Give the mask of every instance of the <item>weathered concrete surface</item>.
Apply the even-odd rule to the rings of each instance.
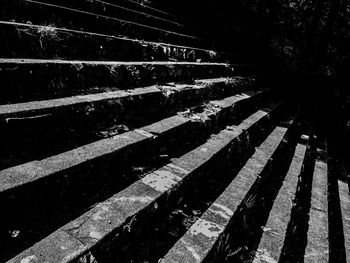
[[[99,102],[103,102],[109,100],[114,100],[128,98],[131,94],[126,91],[115,91],[103,93],[87,95],[77,96],[50,100],[40,101],[34,101],[23,103],[0,105],[0,118],[6,118],[27,116],[32,114],[34,115],[42,113],[48,114],[53,112],[55,110],[64,110],[65,107],[80,107],[86,104],[94,103]],[[160,94],[159,90],[154,90],[153,92],[157,92]],[[153,91],[151,91],[148,89],[149,93]]]
[[[164,60],[171,59],[193,61],[200,59],[203,61],[218,61],[228,56],[211,50],[192,47],[140,40],[129,38],[83,31],[52,26],[35,25],[31,24],[4,21],[0,21],[3,34],[7,36],[6,41],[12,45],[0,50],[1,57],[41,58],[89,59],[104,60]],[[45,35],[45,32],[50,32],[52,37]],[[12,34],[16,29],[20,34]],[[70,44],[75,42],[75,45]]]
[[[18,64],[16,65],[25,64],[42,64],[46,65],[53,64],[66,64],[70,65],[75,64],[98,65],[112,65],[116,66],[121,65],[128,65],[132,66],[143,65],[191,65],[212,66],[229,66],[231,65],[226,63],[208,62],[190,62],[186,61],[182,62],[166,61],[135,61],[137,62],[129,61],[97,61],[75,60],[71,60],[49,59],[21,59],[15,58],[11,59],[5,58],[0,58],[0,64]]]
[[[24,23],[28,21],[35,24],[41,24],[45,25],[49,22],[62,27],[77,30],[82,30],[127,37],[132,38],[141,38],[150,41],[157,41],[162,40],[170,43],[192,45],[203,47],[209,46],[208,42],[203,40],[197,35],[198,31],[194,32],[192,30],[167,23],[164,21],[153,21],[152,16],[146,15],[137,16],[136,22],[131,13],[124,10],[119,10],[110,6],[106,8],[98,2],[77,1],[68,3],[63,1],[56,2],[50,1],[50,2],[30,0],[14,2],[10,1],[6,5],[6,20]],[[32,15],[40,13],[40,16]]]
[[[139,97],[142,100],[146,96],[158,96],[159,98],[163,97],[161,91],[155,86],[150,87],[136,88],[137,89],[121,91],[123,90],[114,91],[95,94],[81,95],[63,98],[49,100],[25,102],[23,103],[10,104],[0,105],[0,118],[26,117],[28,116],[42,114],[50,114],[70,109],[69,114],[85,106],[92,105],[96,106],[99,104],[115,102],[123,104],[124,100],[129,99],[134,99]]]
[[[181,129],[191,123],[191,119],[185,118],[181,116],[175,115],[177,116],[170,117],[161,122],[157,122],[148,126],[142,128],[142,130],[144,130],[152,134],[158,135],[160,134],[164,134],[167,132],[172,131],[176,132],[179,129]]]
[[[186,84],[172,84],[160,86],[153,86],[113,92],[108,92],[43,101],[4,105],[0,105],[0,125],[2,125],[2,137],[3,146],[2,153],[8,155],[9,159],[0,161],[3,169],[34,160],[42,159],[54,154],[70,150],[75,147],[90,143],[101,138],[109,137],[126,131],[130,128],[146,125],[152,120],[165,118],[173,112],[205,102],[210,99],[217,99],[238,93],[240,89],[253,89],[252,80],[243,81],[247,78],[237,77],[238,81],[233,81],[237,78],[230,79],[224,78],[199,80],[205,82],[198,85]],[[58,144],[54,142],[51,147],[43,147],[39,151],[36,146],[42,142],[42,138],[51,144],[50,138],[55,136],[70,143]],[[20,146],[27,154],[16,151]],[[247,84],[242,86],[238,84],[242,82]]]
[[[200,122],[204,124],[208,127],[212,127],[220,123],[224,123],[225,122],[229,123],[235,118],[242,119],[239,114],[252,112],[255,106],[254,105],[258,101],[260,97],[265,95],[269,91],[254,91],[241,94],[237,94],[233,96],[227,97],[222,100],[217,100],[211,101],[205,105],[200,111],[193,111],[190,109],[180,113],[181,115],[189,118],[196,122]],[[241,107],[239,106],[244,105],[250,105],[250,109]]]
[[[135,130],[119,135],[92,143],[61,154],[50,157],[40,161],[35,161],[13,167],[0,171],[0,193],[3,193],[24,185],[32,183],[38,180],[47,179],[58,173],[62,175],[69,174],[69,170],[97,159],[100,158],[110,156],[128,148],[133,147],[139,144],[151,141],[154,135],[148,133]]]
[[[232,182],[213,204],[177,243],[173,247],[161,261],[165,263],[169,262],[202,262],[206,260],[213,262],[214,258],[207,259],[208,253],[215,253],[219,246],[222,246],[227,234],[226,230],[239,206],[247,199],[247,193],[254,183],[256,179],[261,173],[275,151],[282,142],[288,129],[287,128],[277,127],[257,150],[253,156],[248,161]]]
[[[13,262],[20,263],[31,263],[42,262],[40,257],[44,256],[46,261],[44,262],[60,262],[61,258],[57,258],[57,252],[55,251],[60,251],[60,254],[67,260],[72,260],[80,253],[85,249],[85,245],[81,241],[77,239],[69,233],[63,230],[58,230],[52,234],[48,240],[40,246],[40,250],[29,250],[25,257],[24,257],[19,260]]]
[[[165,101],[171,100],[168,106],[179,106],[179,104],[184,105],[191,103],[188,98],[189,93],[194,93],[191,99],[197,102],[220,97],[223,93],[226,95],[231,95],[240,91],[243,87],[236,86],[229,83],[230,78],[217,78],[215,79],[208,79],[198,80],[198,84],[194,85],[188,84],[178,84],[172,83],[161,85],[123,90],[119,90],[93,94],[83,95],[47,100],[35,101],[20,103],[0,105],[0,118],[25,117],[35,116],[41,114],[50,114],[67,109],[71,111],[76,110],[81,107],[87,106],[91,104],[95,106],[105,103],[116,101],[123,104],[123,100],[136,98],[140,96],[141,101],[144,96],[157,96]],[[252,82],[248,85],[243,86],[246,90],[252,88]],[[221,93],[217,91],[221,89]]]
[[[134,147],[134,150],[138,150],[137,146],[146,143],[151,144],[155,135],[159,141],[160,137],[167,136],[170,131],[176,132],[180,128],[190,128],[191,123],[191,119],[178,116],[174,116],[160,121],[148,126],[143,129],[138,129],[95,142],[87,145],[82,146],[73,150],[44,159],[40,161],[34,161],[13,167],[0,171],[0,193],[13,190],[18,187],[33,183],[41,179],[48,179],[59,173],[62,177],[69,175],[69,171],[89,162],[93,162],[100,158],[103,158],[120,153],[123,151],[127,152],[129,148]],[[215,115],[219,116],[223,111],[233,107],[237,102],[249,99],[249,96],[239,96],[234,96],[229,98],[230,104],[225,101],[225,107],[216,111]],[[210,156],[211,151],[201,151],[198,153],[189,153],[195,155],[189,159],[200,160],[205,159],[208,152]],[[257,92],[251,95],[259,94],[261,93]]]
[[[50,99],[61,97],[92,93],[102,92],[108,90],[122,90],[156,84],[162,84],[174,81],[189,82],[194,79],[206,78],[229,77],[239,73],[243,66],[229,65],[222,63],[172,62],[167,61],[149,62],[89,61],[44,60],[36,59],[0,59],[0,80],[6,84],[1,91],[0,103],[14,103],[37,100]]]
[[[328,262],[329,256],[328,224],[328,202],[327,169],[327,163],[321,160],[316,160],[313,176],[312,189],[311,203],[309,215],[308,231],[307,236],[307,245],[305,250],[304,261],[307,262]]]
[[[294,156],[288,172],[285,178],[282,186],[270,212],[268,220],[264,228],[265,229],[255,256],[253,263],[269,263],[278,262],[281,254],[287,229],[289,223],[295,195],[297,188],[299,176],[302,170],[302,166],[306,150],[306,146],[298,144],[296,148]]]
[[[230,108],[233,103],[235,103],[243,98],[247,98],[252,96],[255,93],[253,92],[245,92],[247,93],[238,94],[237,96],[225,98],[224,100],[216,101],[212,101],[211,104],[213,104],[215,106],[222,108]]]
[[[80,255],[86,252],[115,233],[123,228],[129,228],[133,220],[138,220],[156,209],[160,209],[164,204],[160,203],[160,200],[169,200],[170,196],[176,193],[181,185],[186,181],[192,180],[200,176],[202,172],[206,172],[216,159],[213,157],[219,153],[224,154],[229,154],[229,146],[234,141],[238,139],[238,133],[232,131],[231,140],[227,140],[227,135],[213,139],[209,139],[206,143],[179,158],[173,160],[171,164],[163,167],[147,175],[143,178],[104,202],[75,220],[63,227],[58,231],[67,231],[76,239],[83,243],[85,247],[80,251]],[[49,259],[47,255],[54,255],[55,262],[70,262],[72,258],[67,256],[65,250],[62,250],[62,246],[66,246],[70,244],[64,240],[54,246],[49,246],[56,234],[56,232],[17,256],[8,262],[18,262],[30,256],[36,256],[36,262],[45,262]],[[47,248],[46,253],[40,254],[44,247]],[[66,250],[71,251],[75,249],[71,247]]]
[[[340,205],[341,211],[342,221],[343,225],[344,237],[345,244],[344,244],[346,256],[346,262],[350,262],[350,196],[349,189],[347,184],[340,180],[338,180],[339,194]]]

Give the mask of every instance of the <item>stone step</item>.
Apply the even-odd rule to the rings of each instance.
[[[176,200],[181,192],[181,188],[202,177],[208,172],[208,167],[211,171],[220,159],[221,166],[234,150],[239,148],[243,138],[262,130],[260,125],[266,125],[266,121],[271,122],[280,114],[279,109],[275,108],[265,111],[259,110],[245,120],[239,125],[223,130],[202,145],[178,158],[174,158],[171,162],[144,177],[105,201],[98,204],[94,208],[51,234],[8,262],[18,262],[22,260],[34,260],[39,263],[49,260],[56,262],[72,262],[90,251],[93,251],[102,245],[112,242],[118,235],[119,231],[133,231],[135,222],[139,222],[142,218],[150,216],[158,210],[162,210],[166,206],[171,206]]]
[[[272,262],[276,262],[280,261],[288,226],[291,219],[291,212],[295,203],[295,198],[298,182],[302,181],[301,175],[303,171],[303,164],[307,147],[302,144],[297,144],[293,159],[278,195],[269,214],[268,220],[264,227],[264,231],[254,258],[254,263]]]
[[[0,34],[7,37],[0,42],[0,57],[7,58],[26,58],[49,59],[91,60],[130,61],[190,61],[215,62],[228,60],[232,57],[221,52],[193,47],[141,40],[129,38],[126,36],[116,36],[83,31],[56,27],[51,25],[38,25],[4,21],[0,21]]]
[[[258,101],[268,96],[269,92],[255,94],[250,92],[259,89],[259,83],[253,79],[236,77],[231,79],[222,78],[218,79],[197,80],[194,85],[174,84],[170,83],[163,86],[154,86],[122,91],[109,92],[50,100],[15,104],[0,105],[0,118],[1,136],[0,141],[3,146],[0,152],[1,158],[0,169],[15,165],[35,159],[39,159],[89,143],[99,139],[109,137],[132,129],[141,127],[170,116],[189,107],[197,107],[211,99],[222,98],[236,94],[238,99],[243,97],[237,95],[245,91],[245,96],[253,95],[249,100],[248,106],[253,105],[253,97]],[[53,137],[57,138],[55,142],[51,141]]]
[[[274,88],[280,80],[263,51],[266,35],[237,11],[237,25],[230,25],[234,41],[227,41],[211,21],[187,21],[172,14],[168,7],[173,4],[173,11],[180,11],[173,3],[159,0],[3,0],[0,9],[0,80],[3,85],[0,94],[0,208],[2,214],[0,228],[0,262],[22,263],[37,262],[87,263],[164,262],[340,262],[350,262],[350,197],[345,172],[346,163],[340,163],[335,146],[330,150],[324,140],[315,136],[307,113],[300,111],[296,101],[290,97],[288,104]],[[184,15],[199,11],[186,2]],[[234,50],[235,54],[227,54],[223,50]],[[216,38],[223,43],[214,43]]]
[[[163,155],[167,155],[171,152],[180,152],[175,148],[186,149],[199,142],[220,126],[230,122],[233,116],[245,115],[254,109],[262,98],[260,92],[250,94],[231,96],[231,105],[226,104],[221,107],[213,107],[210,103],[204,108],[200,118],[194,118],[192,113],[188,117],[176,116],[170,117],[148,126],[85,145],[70,151],[40,160],[26,163],[0,171],[1,185],[0,197],[2,201],[2,210],[8,211],[7,216],[11,221],[3,220],[10,224],[9,229],[16,227],[23,218],[31,218],[35,215],[42,215],[36,220],[30,220],[30,225],[43,219],[42,212],[49,213],[55,206],[54,213],[61,210],[56,206],[60,206],[65,202],[59,201],[60,205],[53,205],[60,200],[64,200],[68,203],[62,207],[71,206],[74,199],[81,201],[78,205],[86,206],[86,201],[82,202],[80,193],[87,192],[83,195],[90,195],[89,191],[95,192],[105,188],[110,189],[108,182],[112,181],[119,187],[132,182],[137,177],[123,175],[124,171],[134,167],[147,166],[147,163],[151,163],[153,157],[157,157],[152,165],[156,167],[168,158],[158,159]],[[5,227],[2,232],[3,236],[9,235]],[[53,221],[63,219],[62,213],[58,219],[54,217]],[[21,248],[14,239],[15,248]],[[245,100],[252,100],[249,107]],[[79,209],[72,210],[72,214],[76,213]],[[60,144],[66,144],[65,139]],[[12,211],[12,207],[19,208]],[[23,232],[24,239],[27,233]],[[39,200],[45,200],[44,204]],[[31,234],[36,235],[35,231]]]
[[[264,179],[263,171],[267,170],[270,162],[277,160],[280,152],[281,145],[285,143],[291,135],[291,131],[296,124],[293,118],[285,127],[277,126],[262,144],[258,147],[253,155],[235,177],[225,190],[215,201],[203,215],[196,221],[186,233],[170,250],[160,262],[217,262],[217,257],[221,257],[227,244],[229,235],[232,230],[230,228],[234,227],[235,216],[243,210],[250,206],[249,202],[254,198],[254,189],[258,182]],[[239,238],[230,236],[230,238]]]
[[[293,191],[286,194],[281,206],[277,206],[280,201],[279,197],[283,197],[282,192],[284,186],[280,189],[280,193],[276,200],[274,200],[274,205],[277,209],[272,209],[267,223],[263,228],[262,238],[259,242],[259,246],[255,254],[254,262],[297,262],[301,261],[310,262],[348,262],[348,242],[349,238],[346,207],[350,200],[346,183],[342,181],[337,173],[339,171],[334,162],[335,159],[329,158],[326,147],[322,140],[313,136],[305,151],[305,146],[297,145],[304,148],[304,161],[301,171],[299,165],[298,183],[294,177]]]
[[[350,260],[350,196],[349,189],[347,183],[343,181],[338,179],[337,181],[339,196],[340,206],[341,212],[340,216],[342,224],[342,232],[344,240],[344,249],[345,251],[343,259],[344,262],[349,262]]]
[[[95,0],[90,1],[86,0],[77,0],[73,2],[66,0],[59,1],[55,0],[37,0],[38,3],[44,3],[72,8],[110,17],[118,18],[119,19],[137,23],[154,27],[166,30],[173,30],[173,31],[194,36],[200,35],[201,31],[196,28],[193,28],[185,24],[178,21],[173,21],[173,19],[169,18],[160,17],[159,15],[152,14],[146,11],[140,11],[134,8],[128,8],[124,6],[121,1],[116,2],[111,1]]]
[[[135,15],[122,9],[118,15],[114,13],[119,12],[110,7],[104,9],[99,3],[79,0],[81,7],[76,7],[70,2],[66,4],[60,3],[56,4],[49,1],[31,0],[20,0],[16,1],[5,1],[5,16],[1,16],[0,20],[9,21],[13,21],[26,24],[29,20],[31,24],[49,25],[71,29],[89,31],[96,33],[106,34],[118,36],[119,35],[125,35],[129,37],[151,41],[159,41],[177,44],[193,45],[197,47],[209,47],[210,45],[205,43],[202,39],[194,35],[192,30],[177,26],[173,24],[155,21],[147,17],[138,15],[138,19],[129,19]],[[32,15],[38,13],[42,14],[40,16]]]
[[[230,65],[223,63],[170,62],[166,61],[150,62],[123,62],[101,61],[77,61],[55,60],[20,59],[0,59],[0,81],[6,84],[1,91],[0,102],[1,104],[50,99],[69,96],[96,93],[113,90],[122,90],[151,85],[156,84],[164,84],[173,81],[185,83],[191,82],[195,79],[226,77],[241,75],[246,76],[249,71],[254,75],[254,66],[250,65]]]
[[[39,101],[34,101],[21,103],[0,105],[0,119],[7,119],[7,123],[12,118],[30,118],[38,115],[53,114],[59,112],[63,112],[68,108],[72,110],[65,114],[70,115],[88,106],[93,107],[101,107],[105,104],[115,101],[122,104],[123,109],[126,106],[123,101],[134,100],[138,97],[142,99],[153,94],[164,98],[153,98],[154,101],[170,101],[164,103],[177,105],[186,101],[187,105],[192,105],[196,102],[204,101],[209,99],[218,98],[221,96],[253,90],[258,88],[257,84],[258,80],[253,78],[234,77],[232,78],[201,79],[195,81],[195,84],[184,84],[168,83],[164,85],[160,85],[126,90],[122,90],[86,95],[81,95],[63,98]],[[188,95],[193,94],[192,97]]]
[[[158,123],[152,124],[143,128],[130,131],[88,144],[70,151],[38,161],[31,162],[0,171],[1,175],[1,195],[5,192],[36,181],[44,178],[55,177],[52,175],[62,173],[66,174],[69,169],[75,170],[74,168],[98,159],[106,159],[111,155],[117,155],[131,147],[139,148],[138,146],[155,139],[160,136],[168,130],[178,128],[178,126],[191,123],[191,120],[195,123],[201,120],[200,118],[178,116],[175,116],[162,120]],[[261,91],[249,94],[236,95],[229,98],[230,104],[227,103],[227,97],[225,100],[225,105],[203,112],[203,118],[207,125],[214,126],[220,118],[222,120],[224,115],[226,120],[236,109],[237,105],[247,100],[251,100],[251,103],[256,103],[255,96],[260,95]],[[168,127],[164,132],[156,133],[151,129],[154,125],[157,127]],[[170,125],[165,123],[170,121]],[[129,159],[127,156],[123,158]]]
[[[183,236],[161,258],[160,262],[233,262],[241,262],[247,260],[257,263],[278,262],[298,262],[302,259],[306,262],[347,262],[349,253],[348,209],[350,202],[348,187],[344,178],[335,173],[340,170],[334,167],[334,158],[327,162],[327,153],[322,141],[313,136],[302,135],[303,139],[296,146],[288,170],[284,176],[272,163],[289,162],[280,157],[292,146],[282,146],[289,142],[286,138],[267,143],[273,134],[281,127],[277,127],[267,140],[260,146],[227,188],[193,224]],[[256,220],[257,214],[256,206],[268,211],[265,222]],[[266,203],[271,190],[277,193],[272,195],[271,211]],[[261,230],[257,232],[251,230],[249,224],[257,224],[259,229],[262,222]],[[246,234],[250,240],[246,246],[242,233]],[[279,147],[270,152],[266,147],[276,146],[277,142]],[[293,136],[299,133],[289,133],[289,137],[293,145]],[[243,176],[245,171],[251,177]],[[315,149],[319,143],[320,148]]]
[[[316,158],[313,175],[311,197],[307,237],[307,244],[305,249],[304,262],[329,262],[329,243],[328,239],[329,235],[328,223],[328,178],[327,174],[328,170],[327,165],[327,160],[321,156]],[[318,149],[318,151],[323,151],[326,149]]]

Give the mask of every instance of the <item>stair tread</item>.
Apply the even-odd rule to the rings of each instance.
[[[0,171],[0,193],[14,188],[23,185],[51,176],[58,173],[63,172],[98,158],[111,155],[121,151],[125,151],[130,147],[143,143],[146,141],[153,140],[153,133],[160,135],[167,133],[171,129],[177,129],[186,125],[190,124],[191,120],[189,118],[185,118],[178,116],[172,116],[150,125],[143,128],[137,129],[118,135],[91,143],[57,155],[38,161],[34,161],[23,164]],[[239,99],[234,101],[232,105],[236,103],[253,97],[260,94],[260,91],[250,96],[240,97]],[[237,95],[231,97],[235,98]],[[221,112],[218,110],[217,114]]]
[[[203,262],[210,251],[215,250],[220,241],[224,242],[224,233],[233,216],[239,209],[242,202],[247,199],[247,195],[256,180],[259,176],[278,147],[282,142],[288,128],[277,126],[268,137],[256,150],[252,157],[247,162],[237,175],[224,191],[186,233],[173,247],[160,262],[182,262],[184,256],[188,262]]]
[[[51,59],[46,59],[14,58],[0,58],[0,64],[5,64],[3,65],[10,64],[84,64],[97,65],[95,64],[102,65],[159,65],[191,65],[214,66],[231,66],[227,63],[211,62],[186,62],[180,61],[176,62],[172,61],[130,61],[132,62],[126,61],[95,61],[73,60]]]
[[[305,262],[328,262],[329,253],[328,234],[328,202],[327,198],[328,194],[327,179],[327,164],[324,160],[317,159],[315,163],[312,185],[312,191],[309,218],[307,237],[307,244],[304,257]]]
[[[268,220],[264,228],[265,229],[260,242],[253,262],[256,263],[269,259],[278,262],[281,254],[288,225],[290,218],[298,183],[298,179],[302,170],[303,161],[305,157],[306,147],[305,145],[298,144],[296,148],[294,156],[288,172],[285,178],[282,186],[270,212]]]
[[[213,161],[213,156],[220,151],[227,151],[227,146],[233,141],[238,139],[240,132],[231,132],[229,136],[226,132],[224,137],[219,137],[214,139],[210,139],[204,144],[181,157],[175,159],[169,164],[149,174],[109,199],[101,203],[91,210],[41,241],[32,247],[17,256],[8,262],[15,262],[34,255],[37,259],[39,263],[49,259],[54,261],[69,262],[78,255],[90,249],[113,232],[124,226],[143,211],[147,211],[152,207],[157,208],[160,204],[158,203],[160,198],[166,195],[171,195],[184,181],[194,176],[198,176],[197,170]],[[189,163],[193,160],[191,156],[203,152],[202,148],[208,148],[207,153],[205,158],[201,157],[199,162],[195,168],[182,167],[181,163]],[[67,230],[70,233],[69,240],[66,235]],[[263,118],[269,116],[268,111]],[[84,245],[80,245],[82,240]],[[73,255],[70,252],[75,251]],[[76,244],[80,244],[79,248]]]
[[[0,105],[0,117],[5,118],[13,116],[24,115],[27,113],[34,114],[38,114],[35,112],[39,112],[57,109],[57,108],[70,106],[71,107],[80,105],[85,103],[100,102],[113,99],[122,99],[127,98],[131,96],[138,96],[146,94],[157,93],[161,93],[160,88],[165,89],[180,91],[186,89],[195,87],[195,85],[187,84],[179,84],[169,85],[165,84],[164,86],[153,86],[147,87],[137,88],[130,90],[119,90],[100,93],[84,95],[80,95],[69,97],[38,101]],[[228,78],[216,78],[218,79],[202,80],[198,80],[199,83],[212,84],[224,83]],[[199,88],[201,86],[196,86]]]
[[[343,227],[345,244],[344,244],[347,262],[348,261],[350,260],[350,196],[349,189],[347,184],[340,180],[338,180],[339,196],[341,211]]]

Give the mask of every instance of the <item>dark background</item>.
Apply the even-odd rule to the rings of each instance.
[[[321,137],[327,137],[335,142],[336,148],[349,156],[350,140],[350,96],[349,92],[350,80],[350,1],[340,0],[307,0],[303,1],[293,0],[243,0],[239,1],[221,0],[171,0],[167,1],[157,0],[150,0],[145,3],[167,10],[183,18],[188,22],[206,29],[211,33],[207,37],[214,39],[218,47],[226,50],[233,54],[238,53],[258,58],[258,63],[275,65],[273,77],[277,80],[281,93],[287,94],[289,99],[304,103],[306,115],[310,115],[309,122]]]

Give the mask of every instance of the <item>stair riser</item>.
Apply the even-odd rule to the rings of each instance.
[[[120,189],[135,180],[135,176],[127,175],[127,177],[123,176],[123,170],[128,167],[138,166],[143,163],[149,163],[153,156],[157,156],[160,154],[174,154],[180,155],[191,145],[196,142],[198,143],[211,133],[212,129],[221,123],[216,122],[210,123],[214,126],[210,128],[207,126],[203,127],[201,123],[195,122],[188,122],[167,132],[160,133],[157,138],[153,139],[149,138],[109,155],[101,157],[63,171],[59,172],[52,176],[8,191],[2,194],[1,201],[7,206],[1,208],[5,211],[11,211],[10,207],[22,207],[14,212],[19,214],[14,215],[11,213],[7,215],[9,219],[14,218],[22,219],[25,213],[27,219],[34,215],[40,215],[40,211],[44,211],[49,215],[51,210],[53,215],[63,208],[73,200],[87,199],[83,196],[89,195],[98,189],[103,189],[107,186],[106,192],[109,186],[113,185]],[[162,165],[161,159],[152,165]],[[11,226],[18,224],[12,220],[9,221]],[[34,224],[39,220],[28,220]],[[155,130],[146,128],[145,130],[155,132]],[[80,204],[86,204],[87,201],[82,200]],[[45,199],[45,205],[39,201]],[[221,154],[214,159],[219,160]],[[82,190],[77,192],[77,188]],[[46,231],[50,231],[49,227]]]
[[[146,11],[139,11],[145,14],[141,14],[116,7],[119,6],[124,7],[123,2],[117,1],[102,1],[107,3],[106,4],[97,1],[79,0],[73,2],[68,0],[59,1],[61,0],[38,0],[42,2],[62,6],[64,6],[97,14],[116,18],[134,22],[151,26],[168,30],[193,36],[198,36],[199,34],[198,30],[192,29],[180,23],[177,23],[167,19],[162,18],[158,18],[158,16],[154,16]],[[111,5],[107,4],[111,2]],[[113,6],[114,3],[117,6]]]
[[[133,24],[112,19],[94,15],[94,13],[88,14],[61,8],[33,3],[23,0],[19,0],[16,2],[12,1],[8,1],[7,5],[6,16],[1,18],[1,20],[21,22],[25,24],[28,20],[33,24],[46,25],[50,25],[72,29],[79,30],[89,31],[97,33],[107,34],[116,36],[121,35],[127,36],[133,38],[141,39],[151,41],[160,41],[174,44],[187,45],[204,48],[208,48],[209,44],[204,44],[201,40],[189,35],[172,31],[171,28],[167,31],[163,31],[142,26],[144,23],[140,25]],[[31,14],[37,14],[40,13],[40,16],[34,15]]]
[[[0,34],[6,36],[0,44],[0,57],[15,58],[54,58],[77,60],[81,59],[88,60],[140,61],[164,61],[168,60],[187,61],[195,61],[200,60],[204,62],[215,61],[224,61],[228,59],[218,53],[204,50],[173,46],[160,43],[147,42],[99,35],[82,31],[71,31],[52,27],[48,28],[41,26],[34,26],[22,24],[0,24]]]
[[[165,83],[173,81],[182,81],[203,78],[226,77],[241,73],[241,69],[222,66],[182,65],[131,65],[102,65],[84,64],[83,62],[74,64],[12,64],[0,64],[0,81],[7,84],[2,88],[0,103],[17,102],[36,100],[49,99],[77,94],[102,92],[110,89],[117,90],[127,89],[137,86],[146,86],[158,83]]]
[[[267,119],[263,118],[246,131],[242,133],[230,143],[226,145],[212,157],[209,162],[205,163],[189,178],[185,181],[177,188],[162,199],[157,199],[157,209],[151,208],[136,216],[131,225],[132,232],[142,231],[143,228],[147,227],[147,223],[152,221],[153,219],[175,207],[182,199],[185,193],[198,186],[199,181],[207,181],[209,177],[215,175],[226,176],[220,172],[227,170],[228,169],[234,169],[233,167],[244,160],[253,150],[256,145],[251,144],[249,140],[251,131],[260,131],[262,137],[266,136],[270,130],[261,130],[261,126],[268,118],[271,127],[276,120],[276,112],[272,112]],[[110,240],[93,250],[92,253],[97,260],[103,262],[109,262],[117,257],[121,244],[127,243],[130,238],[129,232],[121,229],[112,235],[115,237]],[[182,160],[181,163],[190,163],[194,161],[191,159],[186,160]],[[238,152],[242,152],[242,154],[237,154]]]
[[[95,99],[93,95],[86,98],[95,102],[87,102],[81,97],[75,99],[69,98],[53,102],[42,103],[31,109],[25,104],[3,106],[3,112],[0,116],[0,129],[2,147],[0,153],[4,157],[0,163],[1,169],[31,160],[30,158],[42,159],[50,153],[52,155],[58,153],[58,149],[63,151],[106,137],[107,131],[113,128],[108,134],[125,132],[123,127],[130,129],[140,127],[170,115],[174,111],[212,99],[235,94],[240,92],[258,88],[252,80],[243,81],[241,85],[227,82],[214,80],[211,84],[202,84],[198,86],[189,85],[170,94],[167,93],[167,86],[159,89],[152,87],[134,90],[130,93],[116,93],[113,99],[107,99],[103,96],[97,95]],[[254,103],[245,108],[241,107],[235,112],[248,112],[252,105],[264,99],[265,93],[254,98]],[[126,126],[120,127],[120,132],[113,126],[122,124]],[[64,145],[56,145],[55,142],[65,141]],[[53,142],[52,137],[57,139]]]
[[[251,234],[249,227],[250,221],[246,221],[246,215],[251,216],[253,221],[258,219],[261,215],[263,211],[256,211],[249,215],[249,210],[255,207],[257,200],[263,200],[262,196],[269,183],[278,181],[274,177],[279,175],[281,166],[286,165],[283,161],[289,157],[288,152],[288,145],[293,144],[295,134],[299,132],[295,120],[292,125],[285,131],[279,127],[278,130],[274,130],[274,136],[270,135],[265,144],[257,149],[257,156],[247,162],[246,167],[243,168],[225,191],[215,202],[221,207],[225,207],[225,213],[219,217],[216,212],[215,205],[206,211],[202,217],[191,228],[175,245],[164,258],[163,262],[181,262],[182,255],[190,261],[196,259],[197,262],[224,262],[224,260],[230,253],[230,251],[236,251],[237,247],[231,247],[237,243],[241,246],[246,243],[245,238]],[[213,233],[209,234],[211,230],[200,230],[200,220],[213,226]],[[198,233],[192,232],[196,229]],[[271,158],[267,157],[272,154]],[[272,171],[276,171],[275,175]],[[259,153],[263,150],[262,154]]]

